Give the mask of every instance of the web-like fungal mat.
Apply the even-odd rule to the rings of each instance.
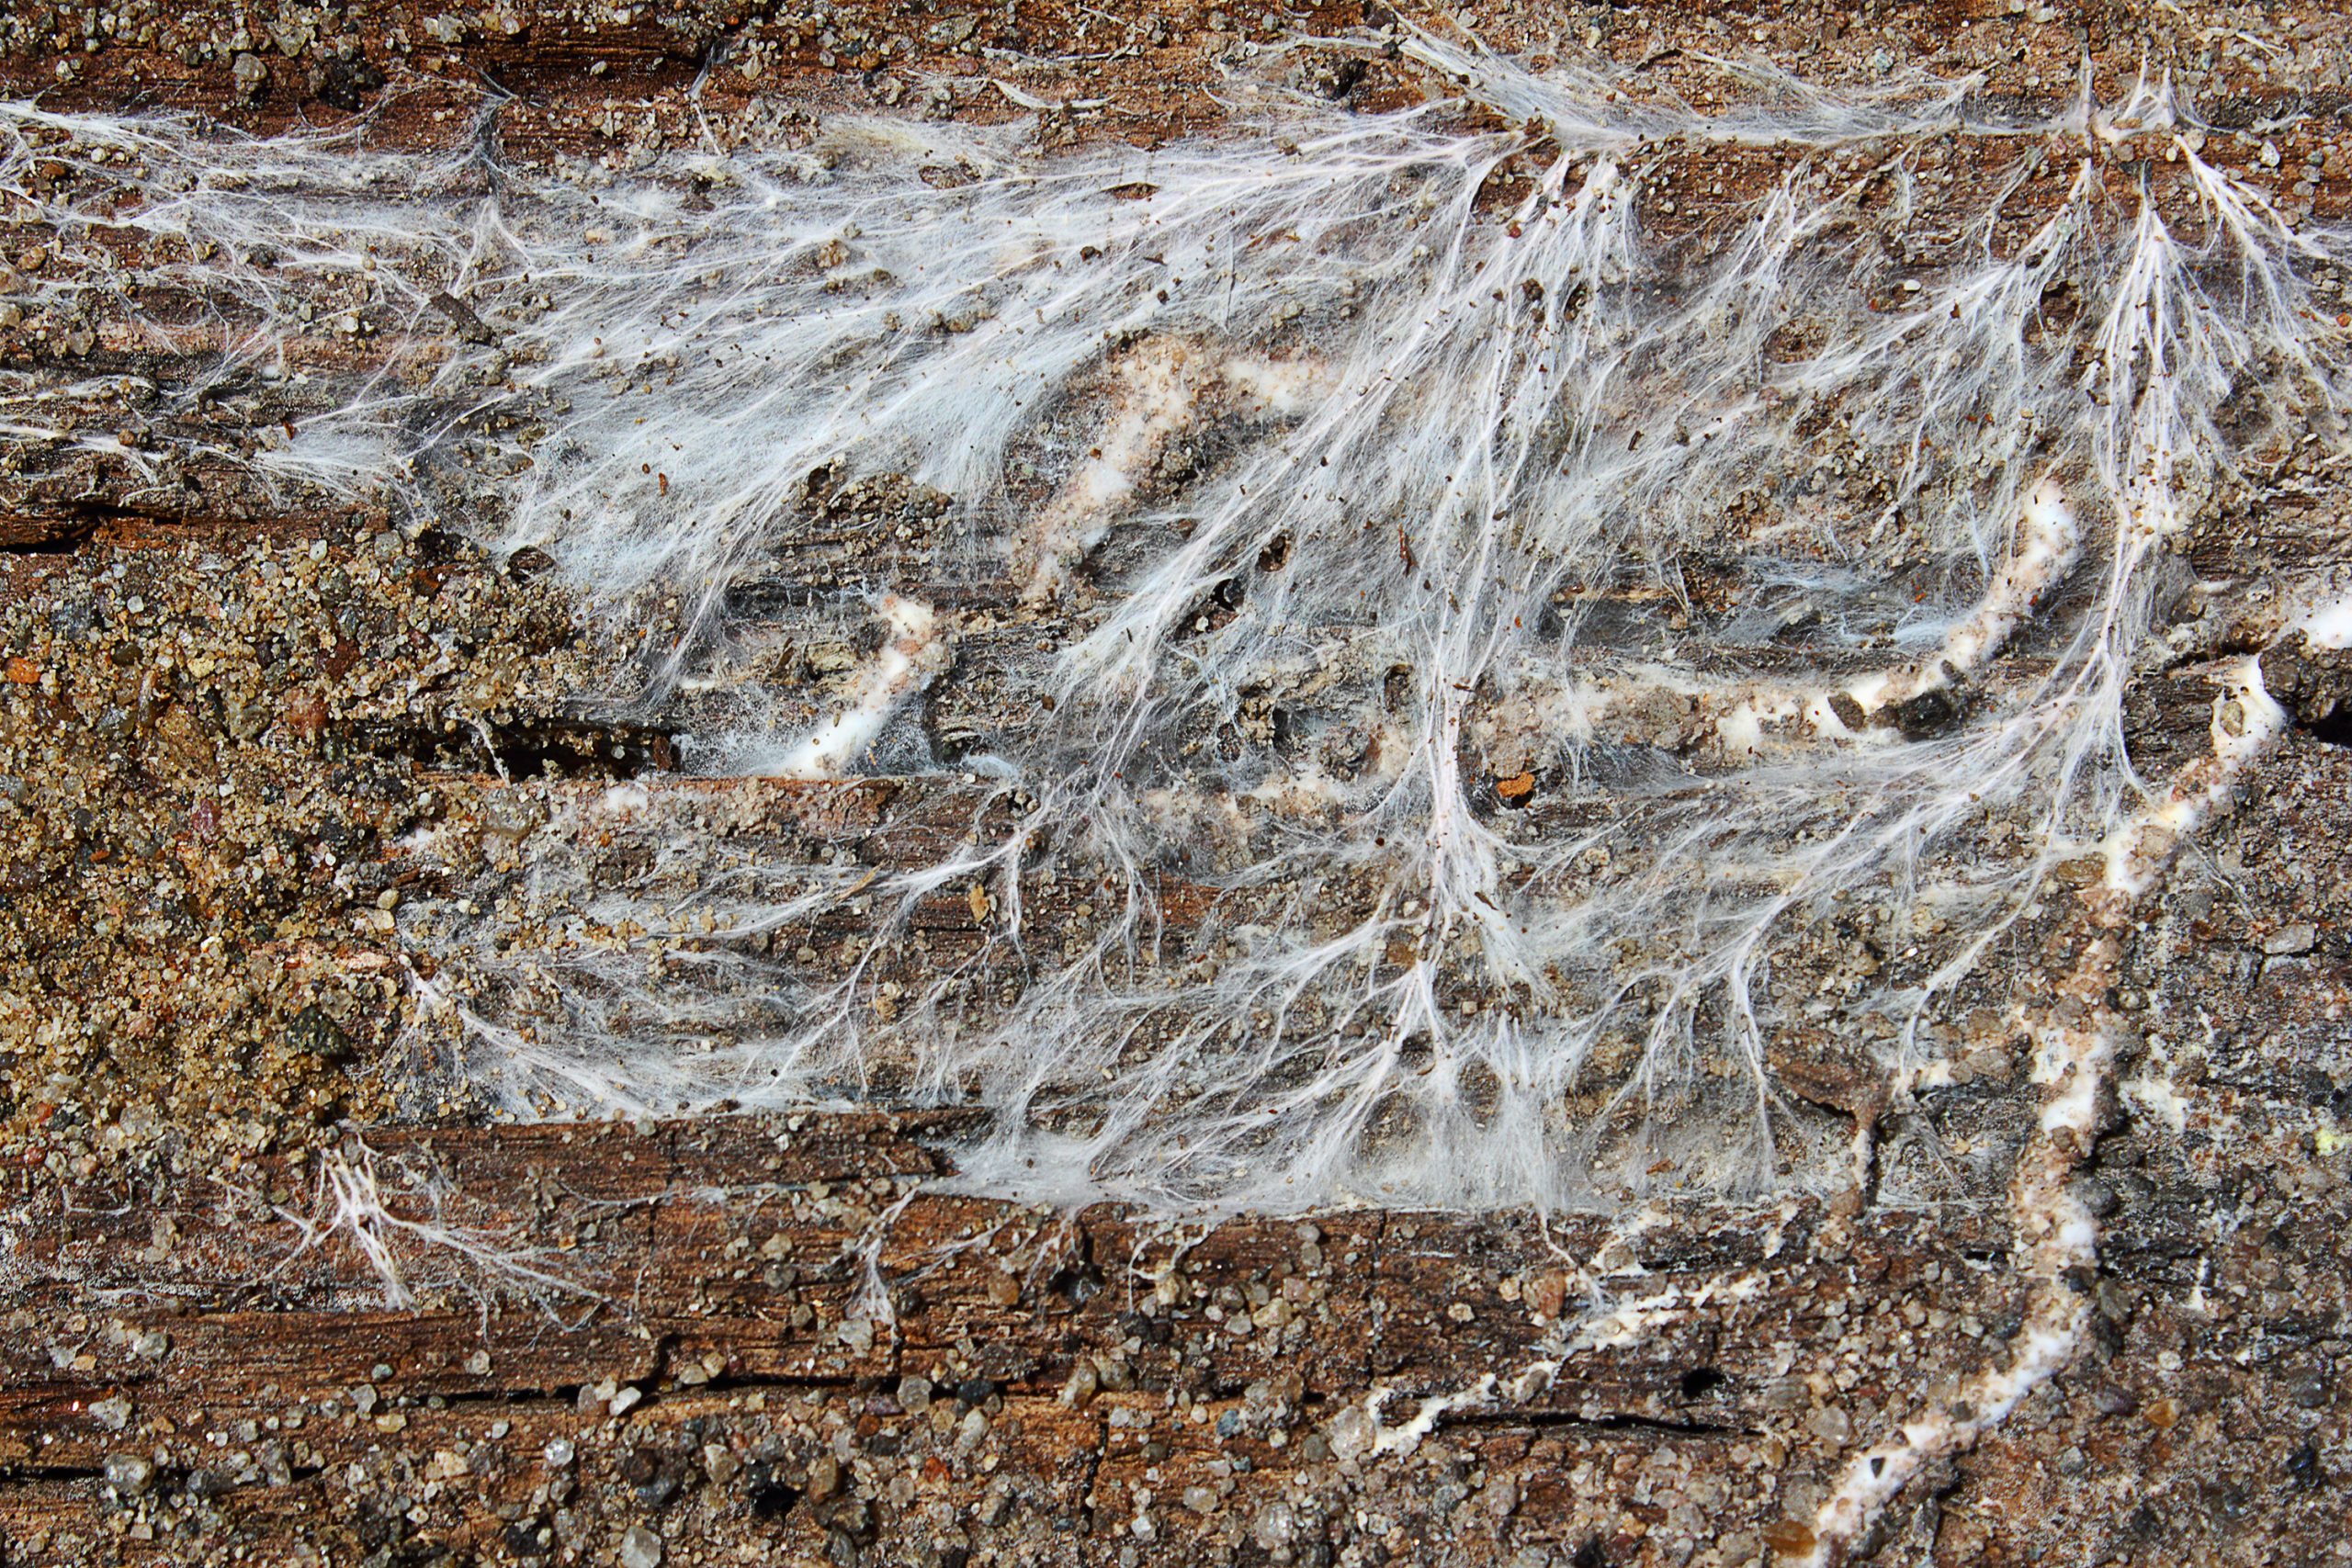
[[[2345,327],[2312,292],[2351,249],[2204,159],[2191,111],[2154,87],[2031,125],[1972,119],[1963,86],[1917,81],[1859,97],[1757,75],[1740,107],[1703,114],[1419,39],[1442,98],[1385,115],[1260,93],[1212,140],[1036,155],[1024,132],[844,119],[806,149],[673,156],[636,174],[378,152],[356,134],[243,141],[188,123],[8,113],[5,183],[29,203],[34,160],[80,159],[122,196],[47,215],[92,258],[128,234],[176,257],[141,278],[206,305],[147,325],[192,368],[160,395],[192,407],[323,336],[343,369],[298,371],[314,412],[266,449],[225,455],[290,488],[394,494],[407,516],[560,566],[622,658],[613,685],[576,701],[677,722],[692,773],[931,781],[922,856],[739,852],[662,815],[684,783],[623,784],[573,809],[629,869],[550,851],[469,897],[412,906],[402,939],[439,961],[425,987],[474,1078],[521,1113],[876,1101],[979,1105],[993,1116],[963,1166],[984,1187],[1193,1205],[1582,1202],[1657,1179],[1718,1190],[1837,1179],[1850,1124],[1805,1108],[1772,1067],[1774,1042],[1840,1008],[1884,1024],[1862,1047],[1890,1086],[1935,1071],[1953,999],[2063,861],[2131,891],[2196,804],[2129,763],[2123,699],[2187,574],[2175,549],[2259,465],[2314,444],[2341,459]],[[1780,147],[1776,175],[1730,218],[1670,241],[1645,233],[1644,174],[1667,141]],[[1963,130],[2010,150],[1931,267],[1908,265],[1860,220],[1911,192],[1920,155]],[[2275,716],[2249,663],[2214,731],[2221,759]],[[1866,908],[1873,962],[1829,974],[1802,946]],[[1732,562],[1737,601],[1694,599],[1684,565]],[[44,388],[11,395],[11,430],[41,433]],[[869,939],[822,948],[811,934],[854,911]],[[2275,634],[2319,588],[2275,584]],[[518,934],[521,899],[559,917]]]

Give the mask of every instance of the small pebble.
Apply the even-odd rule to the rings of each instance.
[[[658,1568],[664,1555],[665,1542],[660,1535],[642,1526],[631,1526],[624,1534],[619,1544],[617,1557],[622,1568]]]
[[[155,1476],[155,1465],[147,1457],[134,1453],[117,1453],[107,1456],[103,1462],[103,1472],[107,1484],[123,1497],[141,1496],[151,1489]]]

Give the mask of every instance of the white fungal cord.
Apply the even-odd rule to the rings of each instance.
[[[0,188],[55,229],[62,264],[11,285],[29,309],[105,294],[141,336],[176,434],[105,454],[159,485],[199,457],[308,495],[370,495],[504,552],[544,551],[630,664],[610,689],[571,696],[677,724],[692,769],[805,783],[741,799],[819,839],[859,807],[861,774],[909,778],[914,829],[876,828],[850,852],[726,848],[684,822],[711,796],[696,780],[553,795],[528,867],[404,919],[439,960],[433,1017],[463,1035],[474,1079],[518,1114],[796,1105],[865,1099],[985,1107],[962,1179],[1036,1198],[1117,1194],[1168,1208],[1617,1203],[1627,1190],[1843,1187],[1853,1126],[1790,1095],[1775,1055],[1836,1009],[1884,1082],[1918,1082],[1941,1014],[2060,861],[2102,846],[2116,897],[2133,897],[2236,765],[2154,805],[2124,750],[2123,704],[2188,539],[2263,455],[2315,439],[2340,459],[2345,333],[2312,288],[2351,247],[2199,155],[2192,109],[2154,85],[2031,124],[1969,115],[1965,85],[1911,79],[1858,95],[1752,73],[1742,102],[1705,114],[1419,37],[1407,47],[1455,96],[1376,115],[1262,93],[1214,137],[1038,156],[1025,131],[841,119],[807,150],[678,153],[639,173],[508,167],[481,143],[439,158],[374,151],[360,133],[242,140],[182,121],[1,113]],[[1778,146],[1779,172],[1687,233],[1652,232],[1645,193],[1695,146]],[[1925,262],[1883,241],[1916,206],[1920,159],[1966,143],[2001,171]],[[280,440],[237,446],[198,416],[260,377],[309,411]],[[0,421],[97,450],[61,412],[80,393],[19,375],[0,388]],[[1837,922],[1868,919],[1884,962],[1847,973]],[[2068,1040],[2062,1079],[2096,1080],[2101,1046]],[[564,846],[594,842],[638,856],[617,878]],[[143,246],[135,293],[109,256]],[[546,912],[525,942],[502,906]],[[2127,134],[2165,161],[2117,162]]]
[[[834,778],[870,750],[891,715],[909,695],[927,684],[944,662],[941,618],[931,605],[897,595],[886,595],[878,608],[890,636],[862,678],[854,703],[795,742],[771,766],[749,765],[745,772],[797,779]]]
[[[1033,537],[1016,556],[1016,568],[1027,566],[1021,603],[1034,606],[1054,596],[1075,561],[1102,537],[1111,516],[1136,490],[1141,468],[1157,458],[1169,435],[1190,423],[1199,387],[1193,354],[1178,339],[1151,337],[1115,364],[1117,403],[1099,442],[1078,465],[1062,490],[1040,514]]]
[[[2074,968],[2029,1019],[2036,1051],[2033,1080],[2046,1086],[2037,1131],[2021,1156],[2010,1195],[2023,1273],[2034,1288],[2006,1359],[1966,1379],[1901,1427],[1901,1441],[1858,1455],[1815,1519],[1811,1563],[1827,1562],[1835,1547],[1858,1536],[1924,1463],[1965,1449],[2071,1360],[2093,1309],[2098,1236],[2097,1221],[2073,1189],[2074,1178],[2096,1142],[2098,1100],[2127,1022],[2110,999],[2122,979],[2123,934],[2163,864],[2209,815],[2228,809],[2244,773],[2273,747],[2287,728],[2287,715],[2264,689],[2258,661],[2248,657],[2231,674],[2214,705],[2211,753],[2193,764],[2159,796],[2119,824],[2108,847],[2106,875],[2082,894],[2082,917],[2088,934]]]

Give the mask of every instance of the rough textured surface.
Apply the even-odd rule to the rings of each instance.
[[[0,1562],[1141,1562],[1738,1563],[1801,1558],[1847,1461],[2004,1350],[2024,1312],[2006,1196],[2039,1096],[2003,1010],[2048,997],[2089,941],[2066,872],[1984,969],[1953,1080],[1894,1109],[1831,1027],[1773,1064],[1840,1137],[1873,1133],[1865,1184],[1838,1199],[1745,1209],[1635,1202],[1606,1220],[1366,1213],[1177,1227],[1104,1209],[1043,1213],[942,1191],[952,1123],[856,1115],[566,1128],[483,1126],[458,1075],[387,1055],[422,980],[391,931],[403,899],[447,897],[399,846],[420,827],[465,842],[481,878],[577,862],[591,885],[639,873],[586,809],[608,784],[673,765],[666,731],[594,725],[560,702],[608,658],[522,557],[497,567],[456,538],[206,470],[159,495],[100,456],[13,440],[0,450]],[[1918,1476],[1850,1555],[1884,1562],[2334,1562],[2346,1555],[2346,1086],[2352,776],[2330,659],[2273,651],[2265,673],[2300,727],[2124,930],[2109,1005],[2132,1021],[2081,1189],[2103,1226],[2090,1343],[1988,1438]],[[888,6],[282,10],[24,6],[0,23],[0,87],[62,107],[189,107],[259,130],[379,107],[377,136],[429,146],[466,135],[487,85],[508,157],[638,161],[695,139],[786,140],[849,108],[1004,118],[1047,100],[1041,138],[1153,140],[1217,120],[1222,77],[1295,31],[1379,24],[1356,7],[921,10]],[[2087,59],[2104,86],[2168,68],[2292,214],[2346,209],[2346,24],[2313,10],[1935,6],[1466,14],[1497,45],[1597,51],[1659,91],[1712,92],[1709,56],[1755,51],[1817,80],[1867,83],[1899,64],[1987,73],[1987,101],[2056,104]],[[952,784],[885,779],[837,785],[670,783],[658,821],[877,864],[913,861],[958,820]],[[2207,522],[2189,558],[2207,581],[2347,558],[2339,491],[2285,468],[2240,511]],[[99,317],[6,309],[0,374],[85,380],[76,419],[137,445],[143,415],[97,388],[141,354]],[[2214,674],[2193,661],[2143,679],[2133,699],[2135,756],[2163,778],[2203,751]],[[1645,198],[1656,228],[1697,227],[1781,153],[1668,149]],[[923,498],[883,494],[813,513],[809,570],[876,570],[871,520],[919,528]],[[1001,724],[1021,649],[983,643],[933,702],[934,726]],[[296,383],[239,387],[207,414],[226,440],[262,445],[306,412]],[[1367,106],[1409,98],[1409,70],[1301,57],[1304,84]],[[1810,985],[1888,956],[1860,930],[1822,932]],[[21,276],[51,265],[39,228],[6,213],[0,257]],[[987,917],[945,896],[926,935],[947,953]],[[382,1215],[335,1228],[336,1197],[372,1179]],[[1944,244],[1931,198],[1891,246]],[[1989,152],[1956,137],[1942,183],[1965,182]],[[864,937],[847,926],[804,933],[820,959]],[[1727,590],[1689,561],[1696,603]]]

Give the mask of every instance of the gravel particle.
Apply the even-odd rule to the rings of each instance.
[[[151,1489],[155,1476],[155,1465],[147,1457],[134,1453],[117,1453],[107,1456],[103,1462],[103,1472],[107,1484],[123,1497],[141,1496]]]
[[[2315,926],[2309,922],[2298,922],[2282,927],[2267,937],[2262,943],[2264,953],[2273,956],[2295,955],[2310,952],[2316,943],[2317,934]]]
[[[976,1406],[967,1410],[958,1425],[956,1441],[958,1447],[967,1451],[976,1447],[986,1438],[989,1426],[988,1418],[982,1410]]]
[[[623,1534],[618,1549],[618,1560],[623,1568],[657,1568],[662,1560],[665,1548],[663,1538],[643,1526],[632,1526]]]
[[[1815,1436],[1834,1446],[1842,1447],[1850,1440],[1852,1434],[1850,1419],[1843,1410],[1835,1406],[1823,1406],[1814,1410],[1807,1417],[1806,1427]]]

